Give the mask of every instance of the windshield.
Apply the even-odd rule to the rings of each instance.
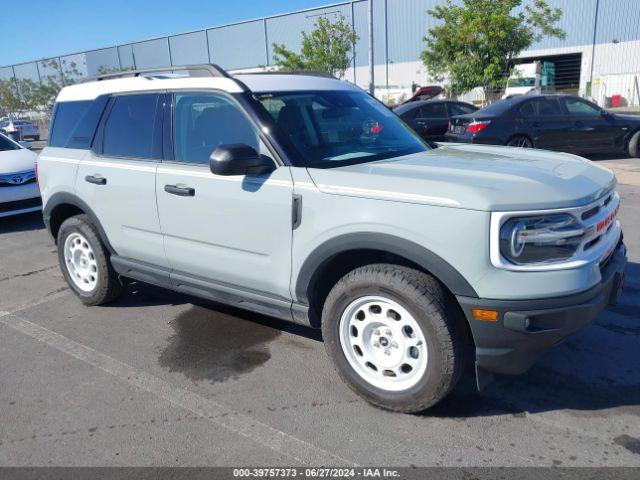
[[[508,87],[535,87],[535,77],[516,77],[508,79]]]
[[[4,151],[17,150],[21,149],[20,145],[14,142],[8,138],[0,134],[0,152]]]
[[[393,113],[373,98],[362,92],[340,91],[311,91],[313,92],[268,93],[258,95],[258,99],[277,125],[283,135],[290,143],[305,166],[323,168],[380,160],[428,150],[428,146]]]

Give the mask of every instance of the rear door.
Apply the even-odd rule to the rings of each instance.
[[[175,281],[188,277],[198,277],[215,289],[211,282],[222,288],[257,292],[270,295],[273,300],[290,301],[293,184],[289,167],[281,166],[269,174],[226,176],[213,175],[209,167],[209,157],[218,146],[229,144],[247,144],[267,156],[272,156],[261,140],[256,127],[234,99],[222,92],[205,91],[175,93],[173,100],[173,125],[168,127],[173,139],[173,149],[158,170],[156,189],[160,219],[168,261],[173,271],[172,275]]]
[[[518,133],[524,133],[532,139],[536,148],[555,150],[567,150],[567,136],[570,131],[570,126],[567,118],[564,113],[558,100],[556,97],[536,97],[523,103],[518,109],[519,121]]]
[[[162,93],[114,95],[108,103],[91,150],[80,163],[76,183],[77,194],[88,204],[98,218],[112,246],[118,255],[160,266],[167,266],[159,224],[155,192],[155,178],[157,166],[162,152]]]
[[[414,121],[417,131],[426,139],[437,141],[444,140],[444,136],[448,129],[449,119],[446,104],[442,102],[424,103],[419,109]]]

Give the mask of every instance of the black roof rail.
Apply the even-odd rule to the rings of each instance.
[[[252,75],[299,75],[320,77],[333,79],[337,79],[334,75],[328,72],[307,70],[283,71],[279,71],[273,70],[271,71],[245,72],[238,72],[233,74],[233,76]]]
[[[86,81],[98,81],[128,77],[151,76],[158,73],[169,73],[185,71],[192,77],[215,77],[232,78],[224,69],[214,64],[201,64],[199,65],[175,66],[128,70],[124,70],[117,72],[102,74],[97,75],[86,79]]]

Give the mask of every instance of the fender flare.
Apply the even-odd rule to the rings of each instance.
[[[388,234],[359,232],[361,233],[346,234],[330,239],[313,250],[308,256],[303,263],[296,281],[295,292],[298,301],[307,305],[309,300],[307,294],[309,286],[315,281],[315,275],[319,268],[338,254],[347,252],[351,250],[376,250],[397,255],[418,265],[433,275],[440,281],[455,295],[478,298],[478,294],[463,276],[452,266],[446,261],[426,248],[408,240]]]
[[[58,241],[51,228],[50,221],[52,212],[59,206],[65,204],[74,206],[83,211],[91,221],[98,231],[101,240],[107,249],[112,254],[116,254],[108,239],[107,235],[98,218],[89,205],[76,195],[66,192],[58,192],[51,196],[43,207],[43,219],[48,231],[53,236],[54,241]]]

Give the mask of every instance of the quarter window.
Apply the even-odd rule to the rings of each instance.
[[[173,132],[175,161],[189,163],[208,164],[211,155],[215,149],[222,145],[237,144],[244,144],[250,146],[259,151],[259,142],[257,132],[245,114],[231,99],[224,95],[213,93],[186,93],[184,94],[175,94]]]
[[[159,113],[158,109],[159,95],[155,94],[118,95],[115,99],[104,128],[103,155],[108,156],[142,158],[148,159],[161,157],[158,146],[161,145],[161,128],[158,127]]]
[[[49,146],[56,147],[66,147],[73,133],[88,110],[93,101],[75,101],[71,102],[60,102],[56,104],[49,139]]]

